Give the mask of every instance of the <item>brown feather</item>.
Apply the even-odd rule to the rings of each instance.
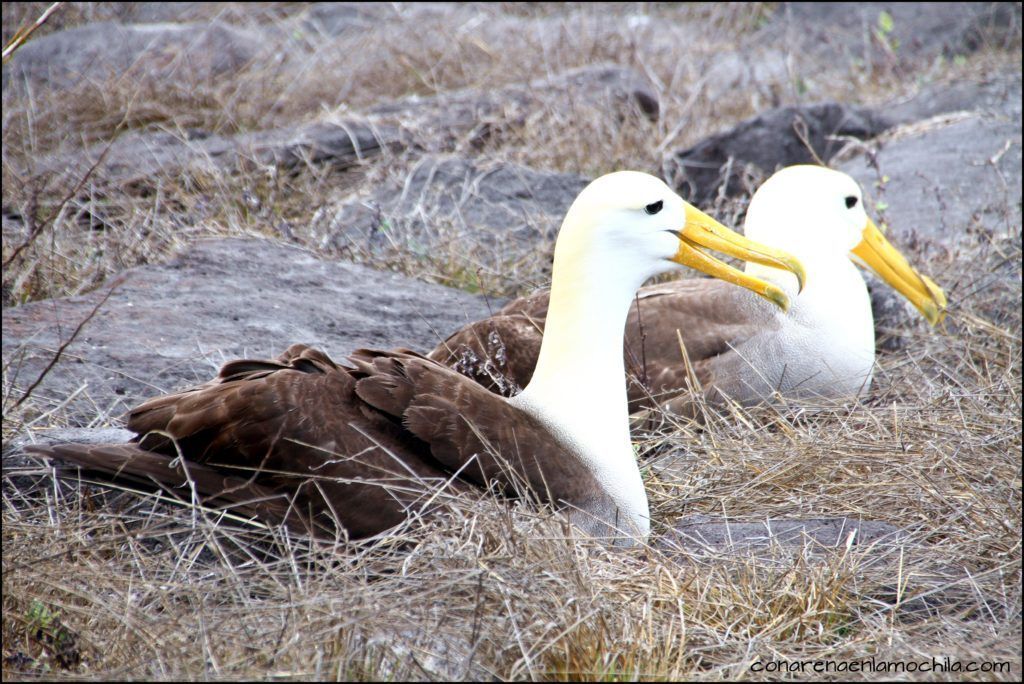
[[[772,313],[768,304],[759,300],[750,292],[716,279],[688,279],[641,288],[628,316],[625,333],[624,355],[631,412],[673,399],[671,406],[681,413],[688,413],[690,384],[679,341],[684,343],[694,373],[707,401],[719,404],[723,398],[720,385],[721,370],[737,362],[735,348],[770,324]],[[449,366],[493,392],[510,395],[529,384],[538,357],[548,305],[548,291],[543,291],[510,302],[493,317],[469,324],[452,335],[427,356]]]
[[[387,530],[421,509],[436,487],[459,475],[449,486],[456,490],[495,483],[511,494],[523,483],[543,500],[567,502],[598,515],[611,504],[585,465],[534,418],[444,366],[413,352],[359,350],[350,357],[353,367],[339,366],[320,351],[295,344],[275,360],[239,360],[225,364],[217,378],[198,387],[149,400],[130,412],[127,426],[137,434],[136,443],[104,446],[62,445],[35,450],[110,479],[156,485],[184,499],[194,490],[202,503],[323,537],[342,533],[358,539]]]

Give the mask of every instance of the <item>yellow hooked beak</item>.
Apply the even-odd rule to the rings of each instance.
[[[933,327],[945,317],[947,301],[943,291],[931,279],[916,272],[901,253],[892,246],[881,232],[869,218],[863,230],[862,241],[851,251],[855,256],[913,304]]]
[[[774,303],[785,311],[789,309],[789,300],[784,291],[776,285],[747,274],[705,253],[702,249],[711,249],[749,262],[753,262],[789,271],[796,276],[801,291],[805,280],[805,271],[798,259],[787,253],[747,239],[722,225],[714,219],[691,205],[686,204],[686,225],[677,235],[681,243],[673,261],[750,290]]]

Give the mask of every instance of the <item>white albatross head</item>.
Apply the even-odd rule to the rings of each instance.
[[[787,270],[795,274],[802,284],[804,273],[801,263],[784,251],[759,244],[732,231],[685,201],[660,179],[642,172],[620,171],[601,176],[583,190],[568,210],[555,247],[554,279],[559,277],[559,272],[585,267],[602,269],[602,277],[617,282],[631,296],[649,277],[686,266],[752,290],[784,309],[788,307],[787,295],[775,285],[753,277],[708,255],[704,250],[712,249],[740,259]]]
[[[865,211],[861,187],[847,174],[821,166],[797,165],[780,169],[760,186],[751,199],[745,223],[745,233],[748,238],[792,252],[811,268],[811,286],[814,287],[814,267],[819,263],[826,265],[834,258],[844,256],[873,271],[912,303],[933,326],[945,316],[946,299],[942,290],[929,278],[918,273],[898,250],[889,243]]]

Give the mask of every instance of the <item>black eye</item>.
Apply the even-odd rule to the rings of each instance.
[[[858,199],[856,196],[847,196],[845,199],[845,203],[847,208],[852,208],[857,205]]]
[[[645,212],[650,215],[656,214],[662,210],[663,206],[663,200],[658,201],[645,206]]]

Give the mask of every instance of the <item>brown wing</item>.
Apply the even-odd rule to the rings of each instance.
[[[359,400],[355,390],[360,375],[333,363],[325,354],[296,344],[275,361],[240,360],[226,364],[216,380],[186,391],[151,399],[130,412],[127,427],[139,435],[137,447],[121,446],[115,454],[108,448],[85,448],[81,459],[70,458],[71,445],[53,454],[116,475],[144,476],[187,495],[189,488],[175,469],[160,469],[160,457],[169,465],[180,452],[203,502],[244,505],[254,494],[244,488],[231,491],[241,482],[251,482],[261,493],[270,492],[283,499],[292,514],[276,521],[303,520],[302,530],[329,537],[341,526],[354,538],[371,535],[398,524],[428,498],[432,488],[448,477],[448,471],[430,456],[429,450],[402,428],[399,418],[382,413]],[[227,488],[219,486],[217,476],[231,480]],[[114,469],[115,460],[103,463],[104,458],[122,457]]]
[[[493,316],[464,326],[429,353],[428,357],[441,363],[474,380],[491,391],[509,397],[518,394],[530,381],[538,358],[549,301],[549,290],[542,290],[528,296],[514,299]]]
[[[508,397],[518,394],[530,381],[538,358],[544,327],[544,317],[538,318],[523,313],[513,312],[508,314],[500,313],[489,318],[466,325],[431,351],[427,357],[443,364],[472,379],[492,392]]]
[[[351,537],[365,537],[392,527],[424,506],[438,484],[459,473],[456,488],[489,480],[510,481],[499,470],[506,464],[517,469],[544,499],[549,479],[562,482],[551,498],[577,502],[582,495],[576,488],[593,484],[585,470],[529,416],[461,376],[411,352],[357,352],[353,357],[356,368],[339,367],[321,352],[296,344],[275,361],[236,361],[224,365],[217,379],[191,390],[150,400],[129,413],[128,427],[139,435],[137,444],[100,446],[66,445],[37,450],[114,478],[155,483],[187,499],[194,490],[201,502],[323,536],[332,536],[340,525]],[[496,457],[483,447],[492,444],[502,456]]]
[[[607,522],[616,520],[614,505],[576,453],[566,447],[539,421],[476,383],[428,358],[409,352],[384,352],[360,350],[350,358],[367,376],[358,382],[357,393],[368,404],[390,415],[402,415],[405,428],[429,446],[432,455],[447,468],[458,471],[461,478],[478,485],[495,482],[508,494],[524,485],[545,500],[568,504]]]
[[[700,278],[683,280],[642,288],[627,320],[625,350],[627,369],[629,370],[631,410],[644,407],[648,396],[653,396],[659,403],[683,393],[689,394],[691,385],[685,359],[688,358],[693,375],[708,401],[717,404],[722,398],[716,387],[722,378],[715,376],[744,342],[772,323],[771,305],[758,299],[753,293],[717,279]],[[675,405],[678,413],[682,405],[677,401]]]
[[[733,348],[770,322],[769,305],[760,301],[750,292],[716,279],[689,279],[641,288],[627,318],[624,349],[630,410],[635,411],[648,405],[652,397],[659,401],[688,390],[687,371],[680,345],[680,337],[685,345],[693,371],[709,400],[716,400],[714,373],[721,358],[734,353]],[[432,351],[429,356],[472,378],[490,390],[508,395],[527,385],[536,364],[548,303],[548,292],[543,292],[509,302],[496,316],[465,326]]]

